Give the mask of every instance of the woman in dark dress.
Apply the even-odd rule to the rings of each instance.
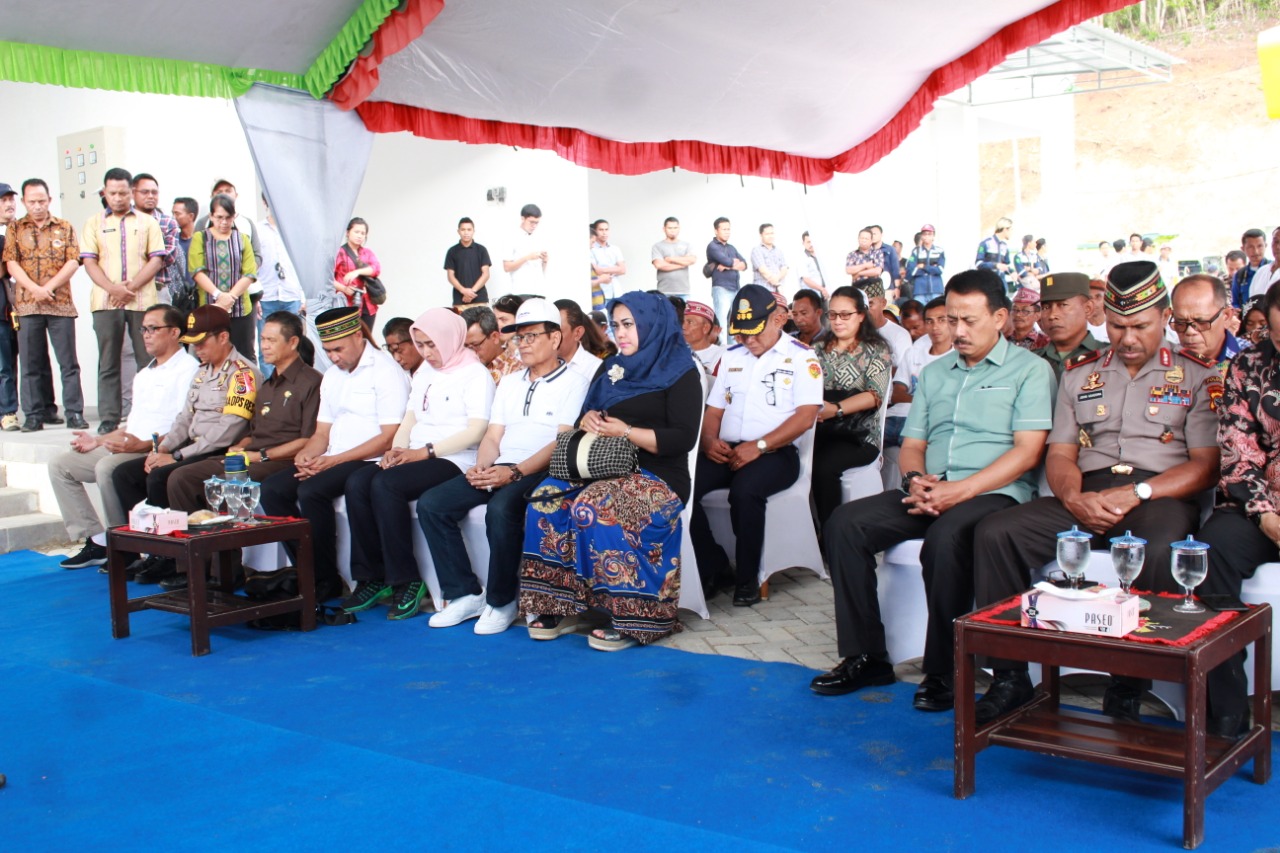
[[[639,471],[624,477],[590,482],[583,488],[549,477],[530,496],[521,573],[521,611],[537,615],[529,630],[534,639],[552,639],[575,630],[578,614],[594,606],[610,614],[611,626],[591,632],[590,646],[608,652],[658,640],[677,630],[683,507],[691,492],[688,456],[696,444],[703,402],[699,374],[671,303],[662,295],[631,291],[609,302],[619,354],[603,361],[588,392],[579,428],[599,435],[624,437],[638,448]]]

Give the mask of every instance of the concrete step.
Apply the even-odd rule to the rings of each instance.
[[[0,519],[0,554],[27,549],[38,550],[68,545],[68,541],[65,527],[61,517],[49,514],[32,512]]]
[[[4,518],[38,512],[38,496],[36,492],[30,490],[0,486],[0,518]]]

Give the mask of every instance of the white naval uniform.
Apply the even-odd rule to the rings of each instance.
[[[809,405],[821,406],[823,399],[823,375],[817,356],[810,347],[783,333],[773,347],[758,358],[742,345],[734,345],[722,355],[716,380],[707,405],[724,410],[719,437],[726,442],[755,441],[771,432],[792,416],[799,407]]]

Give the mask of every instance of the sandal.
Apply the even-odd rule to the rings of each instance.
[[[553,640],[563,635],[575,632],[578,624],[578,615],[565,616],[545,614],[539,616],[528,626],[530,638],[536,640]]]
[[[625,635],[611,627],[593,630],[589,636],[588,641],[591,648],[602,651],[611,652],[619,651],[629,648],[638,644],[634,638]]]

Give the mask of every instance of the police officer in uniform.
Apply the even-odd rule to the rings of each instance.
[[[750,606],[760,601],[759,569],[763,546],[766,498],[791,486],[800,474],[800,460],[793,442],[814,424],[822,403],[823,384],[821,367],[813,350],[782,331],[788,318],[770,291],[759,285],[746,285],[735,294],[728,331],[739,342],[724,354],[708,402],[701,435],[701,452],[697,464],[690,533],[706,597],[713,597],[721,580],[734,577],[734,606]],[[730,514],[736,540],[735,573],[731,573],[726,553],[714,540],[701,500],[707,493],[728,487]]]
[[[1160,592],[1179,589],[1170,574],[1170,545],[1199,527],[1198,495],[1215,485],[1218,477],[1217,410],[1223,391],[1222,379],[1212,364],[1187,351],[1172,351],[1163,335],[1170,316],[1169,298],[1155,262],[1135,261],[1117,264],[1109,273],[1105,298],[1110,349],[1080,356],[1067,364],[1060,386],[1046,460],[1046,476],[1054,495],[992,515],[979,525],[975,539],[975,598],[979,607],[1019,594],[1029,586],[1030,572],[1055,558],[1056,534],[1075,525],[1092,533],[1094,548],[1106,548],[1109,539],[1130,530],[1148,542],[1140,586]],[[978,722],[987,722],[1028,701],[1033,691],[1023,663],[994,660],[995,682],[978,705]],[[1136,721],[1144,682],[1115,678],[1104,696],[1104,714]]]
[[[170,476],[180,468],[223,452],[246,434],[255,410],[261,375],[255,365],[236,351],[230,340],[230,315],[223,309],[207,304],[198,308],[187,317],[185,333],[178,340],[191,346],[201,364],[188,391],[186,404],[176,417],[170,429],[147,456],[119,465],[111,480],[125,509],[144,499],[153,506],[168,507],[167,483]],[[172,560],[153,560],[134,578],[140,582],[156,582],[177,574]]]

